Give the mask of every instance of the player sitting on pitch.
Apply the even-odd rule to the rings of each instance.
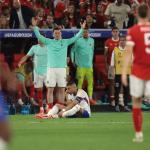
[[[67,85],[66,93],[68,98],[66,106],[64,105],[57,104],[53,106],[53,108],[45,115],[40,116],[39,118],[45,119],[52,118],[58,118],[73,117],[71,116],[76,117],[89,118],[91,115],[91,111],[90,107],[89,100],[87,93],[83,90],[81,89],[77,89],[77,87],[75,83],[73,82],[69,82]]]

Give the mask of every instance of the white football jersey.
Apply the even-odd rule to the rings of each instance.
[[[79,101],[78,102],[82,109],[88,111],[88,112],[91,116],[91,111],[90,107],[89,98],[87,94],[84,90],[80,89],[78,89],[77,94],[75,96],[72,94],[68,94],[68,99],[73,100]]]

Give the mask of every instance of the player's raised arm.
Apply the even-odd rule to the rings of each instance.
[[[37,26],[37,20],[34,18],[32,18],[32,22],[33,30],[35,34],[35,35],[38,39],[40,41],[44,44],[47,45],[45,44],[50,44],[51,40],[52,39],[47,38],[40,34],[39,29]]]
[[[86,25],[86,21],[82,22],[84,23],[80,23],[81,28],[77,34],[73,37],[69,39],[67,39],[68,45],[69,45],[73,43],[80,38],[82,34],[84,29],[85,29]]]

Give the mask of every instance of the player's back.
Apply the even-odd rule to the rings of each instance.
[[[77,96],[76,94],[76,99],[78,99],[79,103],[79,104],[83,109],[88,111],[89,113],[90,114],[91,114],[90,103],[89,102],[89,98],[86,92],[82,89],[78,89]]]
[[[128,30],[127,43],[133,44],[134,45],[133,52],[133,56],[134,60],[133,61],[132,74],[133,74],[141,78],[145,79],[150,78],[150,71],[148,70],[150,67],[150,25],[149,23],[147,24],[141,24],[135,25],[131,28]],[[143,75],[146,74],[148,75]]]

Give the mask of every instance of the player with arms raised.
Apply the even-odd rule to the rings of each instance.
[[[132,112],[133,116],[133,120],[135,132],[135,138],[132,140],[135,142],[141,142],[143,141],[142,122],[142,116],[141,105],[142,103],[141,98],[143,95],[148,96],[150,96],[150,24],[148,20],[149,16],[149,11],[150,13],[148,6],[144,4],[143,4],[138,7],[138,24],[131,27],[128,31],[126,48],[126,52],[124,58],[123,68],[122,77],[122,81],[124,85],[127,85],[127,70],[133,55],[133,62],[131,74],[130,79],[130,92],[132,96],[133,104],[133,110]]]

